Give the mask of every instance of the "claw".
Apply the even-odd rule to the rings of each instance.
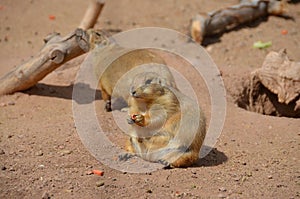
[[[120,162],[121,161],[126,161],[133,157],[134,157],[134,155],[129,153],[123,153],[125,154],[120,154],[118,157]]]
[[[109,99],[107,102],[106,100],[105,108],[107,112],[111,112],[112,111],[111,106],[111,102]]]
[[[162,164],[166,167],[163,168],[171,168],[171,167],[170,163],[165,160],[158,160],[158,163]]]
[[[134,121],[138,123],[142,121],[144,117],[143,115],[137,114],[135,115],[134,115],[131,117],[135,120]]]
[[[130,124],[134,124],[134,120],[131,118],[127,118],[127,123]]]

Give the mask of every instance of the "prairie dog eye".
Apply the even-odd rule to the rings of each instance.
[[[149,79],[145,81],[145,85],[147,85],[151,84],[152,80],[153,79]]]

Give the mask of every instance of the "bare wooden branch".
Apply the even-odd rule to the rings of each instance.
[[[83,54],[89,50],[91,45],[90,42],[90,31],[87,32],[81,29],[76,29],[75,31],[64,37],[62,37],[57,33],[52,34],[46,37],[45,40],[46,44],[38,54],[25,63],[17,67],[10,72],[4,76],[0,78],[0,95],[13,93],[13,92],[25,90],[35,85],[38,81],[42,79],[48,74],[66,62],[78,56]],[[95,34],[95,31],[91,31],[93,32],[92,38],[98,42],[106,37],[100,37],[100,39],[94,39],[97,35],[101,36],[102,33]]]
[[[271,15],[284,15],[286,7],[286,0],[281,1],[273,0],[242,0],[240,4],[236,5],[209,13],[207,16],[199,15],[195,16],[191,21],[190,30],[190,34],[193,39],[198,43],[202,43],[204,36],[219,34],[234,28],[244,23],[249,22],[264,16]]]
[[[80,29],[86,30],[94,27],[95,24],[104,6],[104,0],[90,0],[90,1],[89,5],[81,22],[79,26]]]

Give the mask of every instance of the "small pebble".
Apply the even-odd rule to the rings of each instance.
[[[42,169],[43,167],[44,169],[45,165],[41,164],[37,166],[39,167],[38,168]]]
[[[62,150],[61,153],[62,156],[71,154],[73,152],[70,150]]]
[[[0,155],[4,155],[5,153],[6,152],[2,149],[0,149]]]
[[[269,174],[268,179],[273,179],[272,175],[270,175]]]
[[[233,180],[235,181],[239,181],[240,179],[240,177],[238,176],[236,177],[234,177]]]
[[[37,152],[34,154],[37,156],[43,156],[43,152],[41,150]]]
[[[225,187],[221,187],[220,186],[219,191],[224,192],[228,191],[227,190]]]
[[[8,102],[8,105],[12,105],[11,106],[15,105],[15,102],[11,101],[12,102]]]
[[[145,192],[147,193],[152,193],[152,189],[151,191],[150,189]]]
[[[102,181],[98,181],[97,183],[96,181],[96,186],[99,187],[103,186],[105,183]]]
[[[2,102],[3,103],[0,103],[1,108],[2,107],[5,107],[7,104]]]
[[[86,175],[92,175],[93,173],[93,171],[88,171],[87,170]]]
[[[207,52],[211,53],[213,49],[213,47],[211,46],[207,46],[209,47],[206,47]]]
[[[48,192],[44,192],[42,196],[42,199],[50,199],[50,196]]]
[[[3,171],[7,169],[5,166],[1,166],[1,170],[3,170]]]

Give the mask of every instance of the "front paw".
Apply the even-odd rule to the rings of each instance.
[[[120,162],[121,161],[126,161],[135,156],[133,155],[135,154],[125,153],[124,154],[120,154],[118,157]]]
[[[140,114],[133,114],[131,117],[131,118],[136,124],[141,125],[143,124],[144,120],[144,116]]]
[[[136,123],[142,123],[140,122],[144,121],[144,116],[140,114],[135,114],[131,116],[131,119]]]

